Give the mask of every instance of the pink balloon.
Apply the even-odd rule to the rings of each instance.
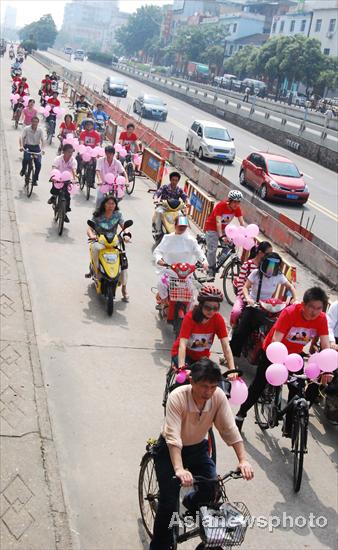
[[[42,114],[44,114],[45,108],[42,106],[39,107],[39,112]]]
[[[136,154],[134,154],[133,157],[133,161],[135,165],[136,166],[140,166],[142,161],[142,159],[140,155]]]
[[[14,94],[14,99],[18,100],[20,97],[21,96],[17,93]]]
[[[77,184],[73,183],[69,184],[68,184],[67,188],[69,193],[72,195],[76,194],[78,192],[79,188],[79,186]]]
[[[72,132],[69,132],[67,135],[67,139],[74,139],[75,136],[74,135]]]
[[[257,237],[259,233],[259,229],[258,225],[254,224],[249,224],[246,228],[246,233],[249,237],[253,238]]]
[[[59,190],[63,188],[64,184],[64,182],[62,181],[54,181],[53,184],[55,188]]]
[[[233,239],[232,239],[235,245],[239,247],[243,247],[245,240],[245,239],[244,235],[238,233],[234,235]]]
[[[50,104],[46,104],[44,109],[49,111],[53,108],[52,107]]]
[[[112,186],[108,184],[101,184],[100,189],[100,190],[102,194],[110,193],[112,189]]]
[[[65,182],[66,181],[70,181],[72,176],[71,174],[72,173],[68,171],[64,171],[62,172],[60,177],[61,181]]]
[[[59,170],[55,168],[54,168],[51,173],[51,177],[56,180],[60,180],[61,174],[60,170]]]
[[[245,402],[248,396],[248,388],[245,382],[240,378],[238,378],[234,380],[231,380],[231,389],[229,401],[232,404],[236,405],[240,405]]]
[[[10,100],[14,100],[15,96],[14,92],[13,94],[12,92],[10,95]]]
[[[24,96],[23,101],[25,107],[27,107],[29,102],[30,97],[29,99],[28,96]]]
[[[125,158],[127,154],[127,152],[125,148],[123,148],[119,151],[119,155],[121,158]]]
[[[230,224],[225,227],[225,233],[227,237],[232,241],[236,234],[237,236],[237,227],[234,225]]]
[[[118,143],[117,142],[114,146],[116,152],[120,152],[123,148],[124,147],[120,144]]]
[[[84,144],[80,144],[78,150],[78,151],[81,155],[85,153],[86,151],[86,146]]]
[[[302,368],[304,363],[303,359],[300,355],[295,353],[292,353],[285,359],[284,363],[287,368],[290,372],[298,372]]]
[[[119,185],[115,185],[114,188],[115,193],[118,199],[119,197],[119,199],[123,198],[123,197],[125,193],[125,186],[123,185],[124,186]]]
[[[88,144],[86,147],[86,152],[89,154],[91,154],[92,149]]]
[[[288,351],[286,346],[283,343],[279,342],[273,342],[267,347],[266,352],[267,357],[271,362],[272,363],[284,363],[288,355]]]
[[[105,182],[109,184],[113,184],[115,180],[115,178],[114,174],[110,173],[107,173],[105,176]]]
[[[117,176],[116,180],[116,184],[119,185],[125,185],[126,181],[126,178],[124,176],[118,175],[120,176]]]
[[[82,158],[84,162],[89,162],[91,159],[92,158],[91,155],[90,155],[86,152],[82,154]]]
[[[95,146],[93,149],[94,152],[95,150],[95,156],[98,156],[101,148],[100,146]]]
[[[186,381],[187,375],[186,371],[185,370],[181,370],[176,376],[176,382],[180,384],[184,383]]]
[[[91,148],[91,150],[88,154],[93,158],[96,158],[97,155],[96,154],[95,148]]]
[[[12,102],[14,106],[15,105],[18,103],[18,99],[16,98],[14,98]]]
[[[334,371],[338,368],[338,352],[333,349],[328,348],[323,350],[319,352],[317,359],[317,363],[321,371],[325,373],[330,373]]]
[[[100,147],[97,147],[98,152],[98,156],[102,156],[101,157],[105,156],[105,152],[104,148],[99,146]]]
[[[46,118],[47,117],[50,115],[50,110],[46,109],[44,109],[43,114]]]
[[[245,250],[251,250],[255,244],[255,240],[254,242],[253,238],[246,236],[243,240],[243,245],[242,245]]]
[[[275,386],[279,386],[285,383],[288,377],[288,371],[285,365],[284,365],[280,363],[273,363],[267,368],[266,373],[266,379],[271,385]]]
[[[166,286],[169,286],[169,276],[166,272],[161,278],[161,282]]]
[[[314,362],[310,363],[308,361],[308,363],[304,368],[304,372],[306,376],[312,380],[318,377],[320,373],[320,369],[318,365]]]

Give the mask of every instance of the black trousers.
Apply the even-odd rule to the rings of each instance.
[[[264,312],[257,308],[251,307],[246,307],[243,311],[241,315],[238,323],[233,333],[230,344],[231,349],[234,356],[240,357],[242,350],[243,346],[247,341],[250,335],[264,322],[265,318]]]

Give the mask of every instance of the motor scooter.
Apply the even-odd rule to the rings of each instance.
[[[161,229],[159,233],[153,223],[152,231],[153,237],[156,243],[159,244],[165,234],[169,234],[174,232],[175,228],[175,221],[178,216],[185,210],[186,206],[182,199],[170,199],[156,202],[156,206],[160,206],[165,209],[161,216]]]

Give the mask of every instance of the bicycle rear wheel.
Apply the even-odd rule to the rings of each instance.
[[[85,183],[84,170],[81,170],[81,171],[79,175],[79,182],[80,190],[82,191],[84,187]]]
[[[126,167],[127,177],[128,175],[128,181],[126,184],[126,192],[129,196],[130,195],[133,193],[135,185],[135,171],[133,166],[132,163],[128,163]]]
[[[305,425],[305,419],[302,417],[295,420],[293,426],[292,442],[293,446],[292,452],[294,453],[293,485],[295,492],[299,492],[301,485],[303,470],[304,454],[306,450],[306,434],[307,428]]]
[[[32,194],[33,188],[33,182],[35,175],[35,170],[32,162],[28,166],[25,178],[25,186],[27,197],[30,198]]]
[[[148,535],[152,538],[155,518],[158,506],[159,494],[159,488],[155,468],[154,459],[151,453],[147,452],[142,458],[138,483],[138,494],[140,510],[143,524]]]
[[[224,269],[223,276],[223,289],[225,297],[230,306],[234,304],[236,296],[234,288],[234,281],[239,275],[241,267],[241,262],[238,258],[234,258]]]
[[[61,236],[63,231],[65,218],[66,212],[66,205],[64,200],[60,200],[58,206],[58,235]]]

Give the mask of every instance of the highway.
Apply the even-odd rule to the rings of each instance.
[[[304,210],[304,217],[303,226],[309,219],[309,228],[313,224],[312,230],[315,234],[333,247],[337,248],[338,242],[337,228],[338,216],[338,185],[337,174],[311,161],[284,149],[232,124],[227,124],[230,134],[235,139],[236,151],[236,159],[232,166],[225,165],[223,173],[234,185],[240,187],[238,178],[241,161],[253,151],[258,150],[274,152],[288,156],[300,169],[310,190],[310,199],[304,207],[280,204],[272,205],[278,212],[282,212],[296,222],[300,222],[301,216]],[[212,120],[216,122],[221,122],[218,118],[201,111],[196,107],[188,104],[169,95],[162,93],[131,78],[127,77],[125,79],[128,84],[128,95],[127,99],[111,97],[111,101],[119,105],[121,109],[132,113],[132,102],[142,91],[155,95],[161,95],[168,105],[168,118],[166,122],[159,122],[156,131],[168,140],[172,136],[174,143],[184,149],[188,129],[194,120]],[[114,71],[88,62],[73,61],[68,62],[47,52],[46,55],[58,63],[76,71],[82,71],[84,83],[101,88],[106,77],[114,73]],[[156,122],[144,118],[143,123],[152,128]],[[217,169],[218,164],[215,160],[208,162]]]
[[[1,123],[6,145],[4,153],[8,157],[9,171],[7,185],[12,186],[16,216],[32,306],[35,332],[44,379],[61,477],[75,550],[147,550],[149,541],[142,527],[138,505],[137,485],[140,462],[148,437],[157,437],[163,420],[162,395],[172,340],[172,329],[157,318],[152,287],[157,283],[152,258],[152,240],[150,226],[152,203],[148,190],[152,186],[149,180],[138,178],[134,194],[121,202],[124,219],[134,219],[132,243],[128,246],[130,304],[125,304],[118,298],[113,318],[108,317],[89,280],[83,276],[88,269],[88,247],[85,224],[94,209],[94,196],[87,202],[81,192],[72,199],[71,223],[67,225],[61,238],[57,234],[51,208],[47,203],[50,188],[49,179],[52,163],[57,153],[57,142],[46,147],[39,184],[29,200],[23,191],[23,181],[20,177],[21,155],[18,150],[19,130],[14,130],[9,107],[10,83],[8,58],[0,63],[3,91],[1,98]],[[280,429],[263,434],[254,423],[253,415],[249,414],[244,431],[244,443],[255,470],[255,479],[249,484],[241,480],[231,482],[227,488],[231,500],[244,501],[254,517],[263,516],[276,527],[259,528],[256,522],[248,531],[244,547],[248,550],[279,550],[287,546],[290,550],[327,550],[335,548],[336,469],[337,451],[336,428],[326,423],[317,407],[312,413],[302,492],[295,496],[292,487],[292,458],[288,440],[282,439]],[[38,98],[37,91],[46,69],[29,57],[24,65],[33,97]],[[236,466],[235,453],[217,438],[218,470],[224,472]],[[309,522],[310,514],[325,518],[312,528]],[[182,550],[194,550],[198,540],[181,545]],[[302,519],[292,528],[284,516]],[[244,374],[247,381],[252,377],[253,367],[247,367]],[[180,115],[171,108],[170,120]],[[228,319],[229,308],[222,311]],[[308,278],[301,286],[310,284]],[[213,351],[220,352],[216,344]]]

